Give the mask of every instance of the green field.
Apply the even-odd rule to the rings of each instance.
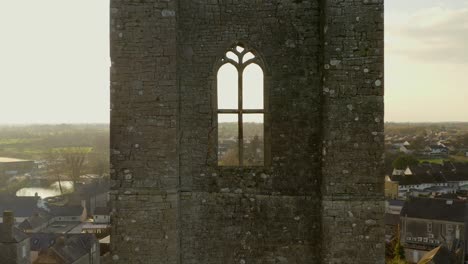
[[[468,157],[458,156],[452,155],[447,158],[443,159],[442,158],[428,159],[419,159],[420,164],[421,163],[426,162],[436,164],[443,164],[444,161],[458,162],[463,163],[468,163]]]
[[[92,125],[41,125],[19,126],[0,126],[0,157],[7,157],[38,160],[43,159],[45,155],[51,151],[60,149],[76,147],[86,148],[90,151],[107,160],[109,145],[109,126],[106,124],[96,124]]]

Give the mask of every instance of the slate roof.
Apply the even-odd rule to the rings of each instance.
[[[400,215],[396,214],[392,214],[386,213],[385,216],[385,225],[396,226],[400,223]]]
[[[433,149],[447,150],[447,147],[445,147],[441,145],[430,145],[430,148]]]
[[[90,253],[92,246],[98,242],[97,238],[92,234],[66,234],[68,235],[45,233],[36,233],[31,235],[31,251],[43,251],[50,250],[54,252],[62,259],[63,263],[72,263],[74,262],[86,254]],[[60,239],[63,239],[63,242],[60,242]]]
[[[51,217],[48,215],[36,213],[30,217],[22,222],[18,227],[19,228],[22,230],[29,230],[34,229],[41,226],[49,221]]]
[[[440,246],[425,254],[422,259],[417,263],[420,264],[426,264],[430,263],[439,264],[451,264],[455,263],[455,259],[454,254],[450,252],[448,248],[444,246]]]
[[[66,238],[64,245],[57,244],[51,249],[56,252],[57,252],[59,256],[63,259],[65,263],[73,263],[77,260],[91,251],[92,246],[99,242],[93,234],[79,234]]]
[[[420,165],[410,167],[411,171],[412,171],[413,175],[392,175],[391,178],[392,181],[397,181],[401,185],[417,185],[427,183],[442,183],[447,182],[443,175],[439,172],[433,169],[431,164],[418,164]]]
[[[80,186],[75,193],[79,195],[81,197],[92,197],[96,195],[109,192],[110,188],[110,183],[106,181],[103,182],[87,184]]]
[[[391,180],[399,182],[399,185],[417,185],[427,183],[431,184],[438,183],[454,182],[463,181],[468,181],[468,164],[464,163],[459,163],[445,162],[442,164],[422,163],[415,166],[410,166],[410,169],[413,175],[394,175],[390,176]]]
[[[456,200],[437,199],[429,198],[410,198],[405,204],[401,212],[401,217],[405,217],[405,216],[413,218],[426,219],[448,221],[464,223],[465,221],[465,215],[468,215],[468,205],[466,201]]]
[[[30,217],[35,212],[39,211],[37,206],[39,197],[20,197],[9,195],[0,195],[0,212],[7,211],[13,211],[16,218],[17,217]]]
[[[38,251],[45,250],[49,248],[54,245],[55,245],[57,237],[58,237],[62,234],[48,233],[33,233],[29,235],[31,239],[30,242],[31,251]]]
[[[65,216],[63,217],[72,216],[81,216],[84,208],[80,205],[75,205],[71,206],[49,206],[50,211],[50,215],[51,214],[55,216]]]
[[[388,202],[390,207],[391,206],[402,206],[406,203],[405,202],[404,200],[390,200]]]

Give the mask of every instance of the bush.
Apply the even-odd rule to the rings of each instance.
[[[418,165],[420,161],[413,156],[409,155],[400,155],[394,160],[392,164],[395,169],[397,169],[401,170],[405,169],[409,166],[411,166]]]

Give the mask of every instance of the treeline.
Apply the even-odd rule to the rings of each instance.
[[[43,154],[48,152],[52,149],[56,148],[77,147],[89,147],[93,149],[93,152],[105,153],[109,153],[109,126],[104,124],[81,125],[63,124],[61,125],[40,125],[18,126],[0,126],[0,156],[30,159],[39,159],[43,158]]]
[[[48,161],[53,152],[66,153],[67,149],[72,150],[79,148],[86,151],[86,159],[83,166],[82,173],[89,173],[102,174],[108,172],[109,164],[109,124],[62,124],[58,125],[30,125],[8,126],[0,126],[0,157],[7,157]]]
[[[223,139],[235,137],[236,139],[238,136],[238,123],[236,122],[232,122],[228,123],[220,123],[218,129],[218,134],[219,138],[223,138]],[[264,128],[263,124],[259,123],[247,122],[249,123],[244,123],[243,126],[244,138],[253,138],[256,136],[263,138],[263,134]]]
[[[464,134],[468,134],[468,123],[461,122],[459,123],[392,123],[388,122],[390,123],[385,123],[385,132],[386,134],[406,136],[423,136],[430,132],[446,132]]]

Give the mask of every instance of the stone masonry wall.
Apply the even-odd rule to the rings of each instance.
[[[181,0],[179,5],[178,24],[178,73],[180,80],[181,101],[180,120],[180,164],[181,186],[185,198],[181,200],[181,243],[182,263],[318,263],[320,252],[320,182],[320,83],[318,62],[320,57],[319,6],[317,1],[294,1],[290,0],[262,1],[241,0],[199,1]],[[271,146],[271,165],[257,168],[223,168],[217,166],[217,140],[215,98],[216,88],[213,84],[217,73],[215,64],[227,50],[239,41],[250,46],[260,54],[266,66],[264,73],[268,79],[265,86],[270,112],[265,116],[271,131],[265,131]]]
[[[384,263],[384,230],[383,226],[384,202],[384,188],[382,167],[384,146],[383,65],[383,0],[325,0],[323,4],[322,28],[323,36],[323,112],[322,191],[323,263]]]
[[[383,260],[383,177],[378,178],[383,145],[383,46],[382,1],[374,0],[196,0],[111,0],[111,114],[112,212],[111,261],[115,263],[215,264],[226,263],[379,263]],[[227,49],[238,42],[248,45],[260,54],[266,66],[264,70],[267,108],[265,134],[269,142],[271,158],[264,167],[229,168],[217,166],[217,136],[215,100],[216,63]]]
[[[112,260],[118,263],[179,263],[178,221],[179,177],[178,139],[177,135],[179,99],[177,80],[177,62],[176,24],[177,0],[143,0],[139,1],[121,0],[112,0],[110,9],[111,15],[111,147],[112,185],[111,195],[113,211],[111,244]]]

